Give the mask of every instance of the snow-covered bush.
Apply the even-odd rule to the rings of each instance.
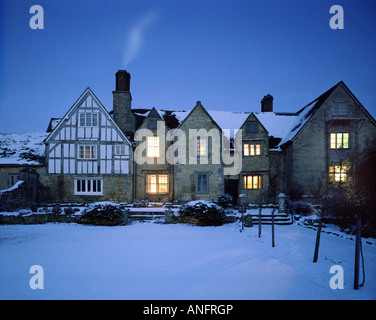
[[[226,208],[232,203],[233,199],[231,195],[227,194],[223,194],[219,196],[216,202],[218,205],[224,208]]]
[[[113,203],[92,203],[84,210],[80,220],[80,222],[84,224],[105,225],[112,226],[121,224],[123,221],[123,214],[120,208],[120,205]]]
[[[181,207],[179,211],[179,215],[182,222],[192,223],[203,226],[217,226],[226,223],[226,215],[224,209],[218,205],[209,201],[200,200],[196,201],[191,201]]]
[[[298,214],[304,216],[311,215],[315,213],[317,213],[312,205],[312,204],[302,201],[299,200],[294,202],[290,201],[288,202],[288,206],[290,211],[293,211],[294,214]]]

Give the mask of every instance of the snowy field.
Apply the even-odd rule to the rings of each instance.
[[[126,226],[107,227],[70,224],[22,225],[0,226],[0,299],[209,299],[376,299],[376,245],[363,243],[366,273],[366,284],[358,290],[353,290],[354,241],[328,234],[322,234],[318,263],[312,263],[316,231],[297,225],[276,226],[276,247],[271,248],[271,226],[262,226],[262,235],[259,239],[257,226],[246,228],[241,234],[237,223],[216,227],[201,227],[179,224],[136,223]],[[28,283],[33,275],[29,272],[32,265],[42,265],[44,276],[44,289],[32,290]],[[332,275],[329,271],[332,265],[342,266],[344,273],[344,289],[331,290],[329,282]]]

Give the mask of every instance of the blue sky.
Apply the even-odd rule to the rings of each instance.
[[[374,21],[376,2],[371,0],[332,1],[326,0],[250,0],[246,1],[174,0],[144,1],[106,0],[77,1],[67,0],[1,0],[0,82],[0,132],[43,132],[47,127],[50,117],[62,117],[85,89],[89,86],[108,110],[112,110],[112,92],[115,86],[115,74],[118,69],[126,69],[131,75],[132,108],[192,109],[198,99],[209,110],[259,111],[261,98],[268,93],[274,95],[274,111],[297,111],[342,79],[372,115],[376,118],[376,25]],[[344,30],[333,30],[329,27],[330,7],[337,4],[344,8]],[[31,5],[40,4],[44,10],[44,30],[32,30],[29,25]]]

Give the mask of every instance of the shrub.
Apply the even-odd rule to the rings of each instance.
[[[74,213],[79,211],[79,209],[77,208],[67,207],[64,209],[64,213],[67,215],[73,215]]]
[[[80,220],[81,223],[85,224],[102,225],[106,225],[110,226],[122,224],[123,220],[123,214],[121,210],[119,205],[112,203],[95,203],[89,205],[87,209],[84,210]]]
[[[216,226],[223,225],[227,221],[226,217],[225,210],[221,207],[212,202],[206,201],[191,201],[182,206],[179,211],[179,215],[183,223],[184,222],[193,223],[202,226]]]
[[[233,199],[231,195],[228,194],[224,194],[219,196],[216,202],[218,205],[224,208],[226,208],[232,203]]]
[[[299,214],[304,216],[313,214],[316,212],[312,205],[312,204],[302,201],[294,201],[296,202],[289,201],[289,209],[292,210],[294,214]]]
[[[52,211],[51,209],[52,214],[58,215],[62,213],[62,210],[60,206],[59,205],[55,205],[52,209]]]

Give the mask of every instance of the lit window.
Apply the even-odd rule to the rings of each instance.
[[[94,178],[76,178],[75,181],[74,194],[79,195],[101,195],[103,194],[102,187],[102,179]]]
[[[329,166],[329,181],[332,182],[345,182],[347,178],[347,174],[348,166],[344,165],[332,165],[334,166]]]
[[[199,138],[197,138],[197,156],[207,156],[207,139]]]
[[[246,156],[256,156],[261,155],[261,145],[259,144],[244,144],[243,147],[243,155]]]
[[[147,157],[154,158],[158,158],[160,154],[159,153],[159,137],[158,137],[151,136],[147,137]]]
[[[85,127],[94,127],[98,126],[98,113],[86,112],[88,113],[79,113],[79,122],[80,126]]]
[[[349,133],[331,133],[330,136],[330,148],[333,149],[348,149],[349,147]]]
[[[166,174],[148,174],[147,177],[147,193],[152,194],[161,194],[168,193],[168,175]]]
[[[80,145],[79,148],[79,159],[96,159],[97,157],[97,150],[96,146],[88,145]]]
[[[243,189],[260,189],[262,186],[262,176],[260,175],[246,175],[244,176],[243,177]]]

